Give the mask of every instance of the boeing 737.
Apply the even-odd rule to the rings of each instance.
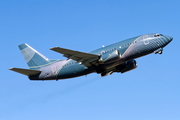
[[[139,36],[124,40],[108,46],[104,46],[100,48],[88,53],[76,51],[58,47],[54,47],[50,49],[56,52],[63,54],[64,57],[68,58],[64,60],[50,60],[27,44],[22,44],[18,46],[27,63],[30,69],[14,68],[10,68],[10,70],[23,74],[29,77],[30,80],[56,80],[63,79],[72,78],[89,74],[94,72],[99,74],[103,76],[109,75],[115,72],[122,73],[135,69],[137,66],[135,59],[148,54],[153,53],[158,54],[162,54],[163,48],[172,41],[172,37],[156,33],[157,34],[148,34]]]

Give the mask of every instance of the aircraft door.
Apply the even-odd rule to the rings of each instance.
[[[144,35],[146,36],[143,36],[143,40],[145,45],[149,44],[149,42],[148,35]]]

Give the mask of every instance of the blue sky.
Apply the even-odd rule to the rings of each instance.
[[[78,0],[38,0],[34,1],[28,0],[0,0],[0,30],[1,56],[0,97],[0,120],[57,120],[61,119],[68,120],[124,120],[180,120],[180,90],[179,63],[180,59],[179,54],[180,37],[179,32],[180,25],[179,8],[180,1],[176,0],[153,0],[149,1],[143,0],[128,0],[124,1],[118,0],[91,0],[86,1]],[[174,40],[165,48],[162,55],[157,55],[153,54],[137,59],[138,64],[138,68],[132,71],[123,74],[115,73],[112,75],[102,78],[95,73],[90,75],[76,78],[59,81],[30,81],[26,76],[7,70],[12,67],[28,68],[17,46],[22,43],[27,43],[50,59],[65,59],[62,55],[49,50],[49,48],[57,46],[80,51],[88,52],[97,48],[129,38],[147,33],[161,33],[166,35],[173,36]]]

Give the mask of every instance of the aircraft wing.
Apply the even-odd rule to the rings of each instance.
[[[79,62],[84,65],[88,67],[93,66],[91,65],[95,65],[97,64],[97,60],[98,60],[100,56],[98,55],[87,53],[76,51],[63,48],[58,47],[54,47],[49,50],[51,50],[55,51],[59,53],[64,54],[62,55],[68,58],[68,59],[72,59]]]

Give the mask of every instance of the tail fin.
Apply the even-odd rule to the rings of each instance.
[[[44,65],[50,63],[48,62],[53,62],[51,61],[43,55],[31,47],[27,44],[22,44],[18,46],[21,51],[21,52],[25,59],[30,69],[37,69],[43,66]]]

